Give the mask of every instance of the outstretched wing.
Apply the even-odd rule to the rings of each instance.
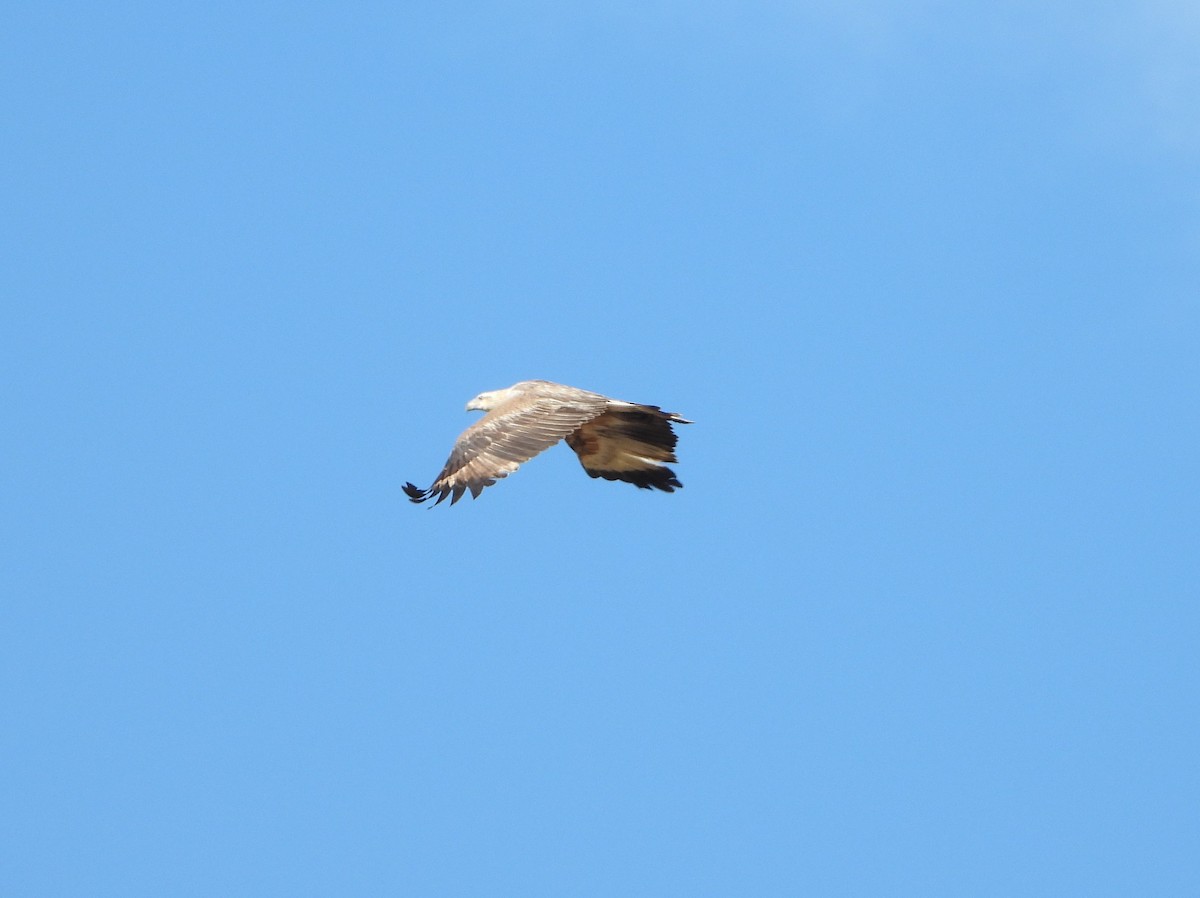
[[[671,423],[693,423],[676,414],[665,412],[655,406],[637,405],[613,401],[605,413],[586,422],[567,438],[567,443],[575,452],[589,476],[632,483],[641,488],[652,488],[670,492],[683,487],[673,471],[664,464],[678,462],[674,451],[677,441]]]
[[[604,413],[607,401],[604,397],[584,391],[547,383],[558,390],[532,390],[520,393],[499,405],[460,435],[443,470],[426,491],[408,483],[403,488],[413,502],[423,502],[437,495],[435,506],[450,495],[452,505],[469,489],[475,498],[483,489],[516,470],[520,465],[575,431],[584,423]]]

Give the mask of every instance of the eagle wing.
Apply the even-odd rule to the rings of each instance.
[[[420,503],[436,496],[435,506],[450,495],[452,505],[469,489],[475,498],[483,489],[515,471],[520,465],[574,432],[582,425],[605,412],[609,400],[602,396],[573,388],[547,383],[545,387],[517,394],[498,405],[460,435],[442,471],[426,491],[408,483],[403,488],[413,502]]]
[[[672,423],[693,423],[676,414],[662,411],[659,407],[610,401],[605,412],[585,422],[574,432],[566,437],[566,442],[574,450],[586,472],[592,477],[628,482],[645,489],[653,488],[668,492],[683,487],[674,472],[665,464],[678,462],[674,451],[678,438],[671,427]]]

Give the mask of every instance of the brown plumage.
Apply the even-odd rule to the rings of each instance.
[[[652,488],[671,493],[682,485],[667,464],[677,462],[674,450],[678,439],[671,424],[692,422],[654,406],[623,402],[595,393],[545,381],[523,381],[507,389],[482,393],[466,405],[468,410],[483,410],[489,413],[462,433],[456,442],[447,463],[430,488],[423,490],[408,482],[403,489],[413,502],[420,503],[436,496],[435,506],[450,495],[452,505],[469,489],[475,498],[483,489],[516,470],[523,463],[562,439],[574,450],[589,476],[632,483],[640,488]]]

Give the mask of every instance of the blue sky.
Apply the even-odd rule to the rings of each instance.
[[[1200,376],[1200,18],[1190,4],[678,3],[597,4],[23,4],[0,36],[5,132],[0,374],[5,385],[0,890],[10,895],[933,895],[1195,894],[1200,887],[1197,437]],[[462,428],[469,397],[528,378],[547,378],[684,413],[675,495],[588,479],[565,446],[551,450],[476,500],[426,511],[404,500],[402,482],[430,483]]]

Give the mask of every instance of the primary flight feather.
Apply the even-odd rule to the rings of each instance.
[[[430,487],[423,490],[408,482],[402,489],[417,504],[436,496],[435,506],[450,495],[452,505],[469,489],[474,499],[483,489],[516,470],[523,463],[564,438],[590,476],[632,483],[640,488],[655,488],[669,493],[682,486],[673,471],[664,464],[678,462],[674,450],[678,438],[670,425],[692,423],[676,414],[662,411],[659,407],[623,402],[592,392],[546,381],[523,381],[506,389],[481,393],[467,404],[467,410],[481,410],[488,413],[458,437],[446,465]]]

